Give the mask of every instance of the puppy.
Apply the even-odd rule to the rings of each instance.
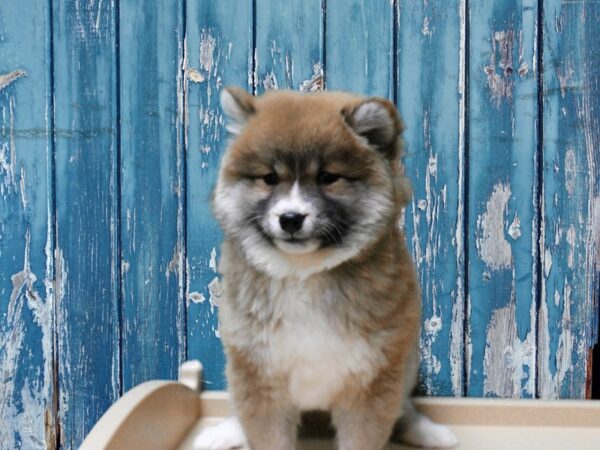
[[[220,265],[223,282],[223,299],[219,308],[220,331],[227,358],[227,378],[237,417],[198,436],[195,445],[198,449],[222,450],[241,447],[257,450],[291,450],[296,448],[296,433],[301,411],[328,410],[337,431],[337,447],[341,450],[380,450],[385,447],[397,421],[401,417],[400,438],[409,444],[432,447],[452,447],[457,441],[450,431],[414,411],[410,398],[417,376],[420,299],[416,274],[398,223],[401,210],[410,196],[410,186],[400,173],[401,134],[403,126],[394,106],[384,98],[367,98],[336,92],[303,95],[287,91],[274,91],[255,98],[237,87],[222,92],[221,103],[229,121],[227,127],[235,138],[223,156],[214,197],[214,212],[225,234]]]

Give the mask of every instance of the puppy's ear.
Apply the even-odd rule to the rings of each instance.
[[[236,135],[241,133],[249,117],[255,112],[254,105],[254,98],[244,90],[238,87],[226,87],[221,94],[221,105],[228,119],[227,122],[226,127],[228,131]]]
[[[373,97],[365,100],[357,104],[343,109],[342,114],[347,124],[353,131],[367,142],[369,146],[385,153],[394,152],[396,145],[397,137],[400,135],[404,128],[396,109],[391,102],[383,98]]]

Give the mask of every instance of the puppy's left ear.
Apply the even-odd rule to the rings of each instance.
[[[357,104],[345,108],[341,111],[344,119],[350,128],[359,136],[365,140],[373,148],[387,155],[395,157],[397,152],[396,145],[397,139],[404,129],[396,109],[392,103],[386,99],[378,97],[371,97]]]
[[[221,94],[221,105],[227,117],[227,122],[226,127],[228,131],[236,135],[240,134],[250,116],[251,116],[255,113],[254,102],[254,98],[243,89],[238,87],[226,87]]]

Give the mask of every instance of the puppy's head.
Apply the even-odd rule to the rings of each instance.
[[[224,156],[214,197],[215,213],[228,237],[240,244],[245,257],[255,266],[273,276],[282,277],[294,274],[301,277],[331,268],[357,255],[384,232],[396,218],[400,205],[407,197],[406,188],[398,174],[399,141],[402,125],[395,109],[389,101],[381,98],[364,98],[342,93],[323,93],[303,95],[287,91],[272,91],[260,97],[253,97],[237,87],[223,90],[221,102],[228,119],[227,128],[235,137]]]

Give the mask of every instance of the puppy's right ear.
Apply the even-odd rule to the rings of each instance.
[[[238,87],[226,87],[221,94],[221,105],[228,119],[226,125],[226,129],[233,134],[237,135],[241,133],[249,117],[255,112],[254,105],[254,98],[243,89]]]

